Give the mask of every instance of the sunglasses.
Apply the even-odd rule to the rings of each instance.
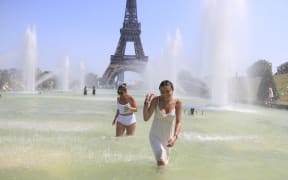
[[[120,95],[121,95],[125,92],[121,91],[116,92]]]

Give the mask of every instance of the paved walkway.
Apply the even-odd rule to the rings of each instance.
[[[272,108],[273,108],[288,109],[288,102],[284,101],[275,101],[271,103]]]

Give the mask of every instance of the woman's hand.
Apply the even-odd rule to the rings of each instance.
[[[112,125],[115,125],[116,123],[116,119],[114,119],[112,123]]]
[[[151,101],[154,95],[153,93],[149,92],[146,94],[145,103],[145,104],[148,103],[148,105]]]
[[[125,104],[124,111],[127,112],[129,110],[134,110],[130,108],[132,108],[128,103],[126,106]]]
[[[173,146],[175,143],[177,139],[177,136],[172,136],[168,141],[167,147],[173,147]]]

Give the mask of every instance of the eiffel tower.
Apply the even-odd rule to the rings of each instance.
[[[118,84],[124,81],[124,71],[130,71],[142,74],[144,72],[146,65],[148,61],[148,56],[145,56],[140,37],[141,31],[141,25],[138,21],[137,14],[137,7],[136,0],[126,0],[126,6],[124,19],[123,26],[120,30],[121,35],[116,50],[115,54],[110,56],[110,63],[104,73],[102,77],[102,82],[107,85],[114,85],[114,83]],[[127,42],[133,42],[134,46],[135,55],[126,55],[125,52]]]

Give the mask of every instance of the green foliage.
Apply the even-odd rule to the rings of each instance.
[[[266,101],[269,95],[268,88],[271,87],[272,87],[273,93],[274,91],[274,96],[278,95],[277,94],[276,90],[276,86],[272,75],[272,72],[266,72],[262,77],[258,90],[257,96],[258,98],[258,100],[262,101]]]
[[[288,74],[282,74],[280,75],[275,75],[273,76],[275,81],[278,93],[278,100],[284,102],[282,101],[287,102],[288,102]]]
[[[277,74],[287,74],[288,72],[288,62],[286,62],[277,67]]]
[[[16,69],[12,68],[10,69],[0,69],[0,91],[1,91],[3,86],[7,84],[9,87],[14,86],[16,82],[15,81],[15,77],[19,76],[18,75],[16,71]]]

